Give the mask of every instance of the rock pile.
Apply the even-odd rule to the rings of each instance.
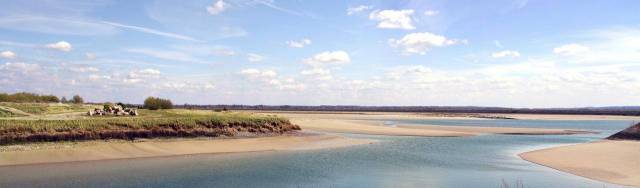
[[[137,116],[138,114],[137,109],[127,108],[125,108],[119,105],[104,105],[103,109],[96,108],[87,112],[87,115],[92,116],[103,116],[107,115],[124,116],[130,115],[131,116]]]

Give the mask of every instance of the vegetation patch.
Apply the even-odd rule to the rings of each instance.
[[[0,117],[13,117],[17,115],[7,110],[5,110],[1,108],[0,109]]]
[[[18,103],[4,102],[0,102],[0,106],[3,106],[13,108],[22,111],[26,113],[38,115],[47,114],[54,114],[74,112],[85,112],[90,109],[96,107],[91,105],[75,104],[71,104],[49,103]]]
[[[131,140],[139,138],[182,137],[193,137],[204,136],[208,137],[227,136],[233,136],[240,133],[263,134],[279,134],[301,129],[296,125],[292,124],[288,119],[274,116],[264,116],[240,113],[215,113],[203,115],[195,114],[181,114],[166,112],[172,116],[112,117],[94,117],[81,119],[61,120],[34,120],[0,119],[0,144],[7,144],[31,142],[65,141],[111,139],[122,139]]]

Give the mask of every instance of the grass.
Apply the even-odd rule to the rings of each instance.
[[[74,112],[84,112],[97,107],[93,105],[73,104],[48,103],[20,103],[0,102],[0,106],[4,106],[20,110],[27,113],[32,114],[38,115],[51,114],[56,114]]]
[[[0,108],[0,117],[14,117],[15,115],[15,114],[11,112]]]
[[[6,144],[30,142],[55,141],[91,140],[100,139],[127,139],[165,137],[186,137],[207,136],[211,137],[220,136],[233,136],[241,132],[259,134],[281,134],[286,132],[300,129],[299,127],[290,123],[288,119],[274,116],[257,115],[245,113],[217,113],[208,111],[166,110],[151,111],[147,110],[140,110],[141,116],[133,117],[85,117],[73,119],[58,120],[52,119],[0,119],[0,144]]]

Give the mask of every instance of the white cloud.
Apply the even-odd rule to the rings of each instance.
[[[12,59],[16,57],[16,54],[14,52],[10,51],[3,51],[1,52],[0,53],[0,57],[8,59]]]
[[[435,10],[428,10],[424,12],[424,15],[429,16],[433,16],[439,14],[439,11]]]
[[[204,91],[211,90],[216,88],[216,85],[212,83],[206,82],[201,83],[186,81],[170,81],[172,82],[167,82],[160,84],[155,84],[152,86],[158,89],[167,89],[175,91],[184,92],[189,92]]]
[[[209,6],[206,7],[207,12],[212,15],[216,15],[221,13],[227,9],[229,5],[222,0],[218,0],[213,4]]]
[[[66,52],[68,52],[72,50],[72,45],[69,43],[65,41],[59,41],[59,42],[46,45],[47,48],[54,49]]]
[[[243,75],[249,78],[273,78],[277,76],[277,74],[275,71],[271,70],[262,70],[256,69],[250,68],[252,69],[244,69],[239,72],[239,74]]]
[[[372,9],[374,7],[370,5],[358,5],[360,6],[353,7],[349,7],[347,10],[347,15],[351,15],[355,14]]]
[[[421,33],[413,33],[406,35],[401,39],[398,40],[394,39],[389,39],[389,44],[393,47],[401,47],[406,55],[411,54],[419,54],[423,55],[430,49],[434,47],[441,47],[455,44],[460,43],[466,43],[466,40],[449,39],[443,36],[425,32]]]
[[[428,74],[433,72],[431,69],[422,65],[415,65],[411,66],[400,66],[395,68],[391,70],[386,73],[386,76],[394,80],[398,80],[402,78],[403,77],[415,75],[423,75]]]
[[[70,70],[74,72],[82,72],[80,73],[89,72],[98,72],[99,70],[98,68],[94,67],[80,67],[72,66],[74,67],[69,67],[69,71]]]
[[[303,60],[304,63],[309,65],[316,66],[329,65],[336,64],[334,65],[341,64],[346,64],[351,62],[349,55],[346,52],[342,51],[327,51],[315,55],[312,57]]]
[[[25,74],[29,74],[35,72],[33,71],[38,71],[41,69],[40,65],[36,64],[32,64],[17,62],[19,63],[17,63],[8,62],[0,66],[0,70],[3,70],[11,72],[19,72]]]
[[[140,70],[139,72],[140,74],[149,75],[158,75],[162,73],[158,70],[156,69],[152,69],[148,68],[146,69]]]
[[[590,49],[587,47],[579,44],[571,43],[573,44],[568,44],[557,47],[553,49],[553,52],[557,54],[564,55],[574,55],[589,51]]]
[[[318,80],[329,80],[333,79],[333,77],[330,70],[318,67],[315,67],[315,68],[304,70],[300,72],[301,75],[310,76],[311,76]]]
[[[290,46],[290,47],[297,48],[302,48],[306,46],[307,45],[309,45],[313,42],[310,39],[306,38],[302,39],[298,41],[296,41],[290,40],[292,41],[286,41],[286,44]]]
[[[247,60],[250,62],[260,62],[264,60],[265,58],[264,56],[257,54],[252,53],[248,53],[247,56]]]
[[[134,70],[130,71],[126,78],[124,80],[125,82],[130,83],[136,83],[144,81],[144,79],[153,78],[159,78],[159,76],[161,73],[159,70],[147,68],[147,69],[138,70]]]
[[[386,29],[400,29],[411,30],[416,28],[413,25],[411,16],[414,14],[414,10],[408,9],[403,10],[377,10],[370,13],[369,18],[371,20],[380,21],[376,27]]]
[[[515,58],[516,57],[520,57],[520,53],[517,51],[507,50],[502,51],[496,52],[491,55],[491,57],[496,58],[511,57]]]

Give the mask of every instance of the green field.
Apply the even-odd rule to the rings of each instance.
[[[127,139],[167,137],[192,137],[205,136],[209,137],[226,136],[233,136],[243,133],[243,135],[279,134],[300,129],[299,127],[290,123],[288,119],[280,117],[247,113],[227,112],[218,112],[199,110],[182,110],[178,109],[170,110],[139,110],[140,116],[87,116],[82,113],[74,113],[90,109],[85,106],[63,106],[55,104],[43,104],[31,103],[27,104],[9,103],[2,104],[31,113],[38,112],[39,115],[16,118],[0,118],[0,144],[6,144],[30,142],[55,141],[91,140],[102,139]]]

